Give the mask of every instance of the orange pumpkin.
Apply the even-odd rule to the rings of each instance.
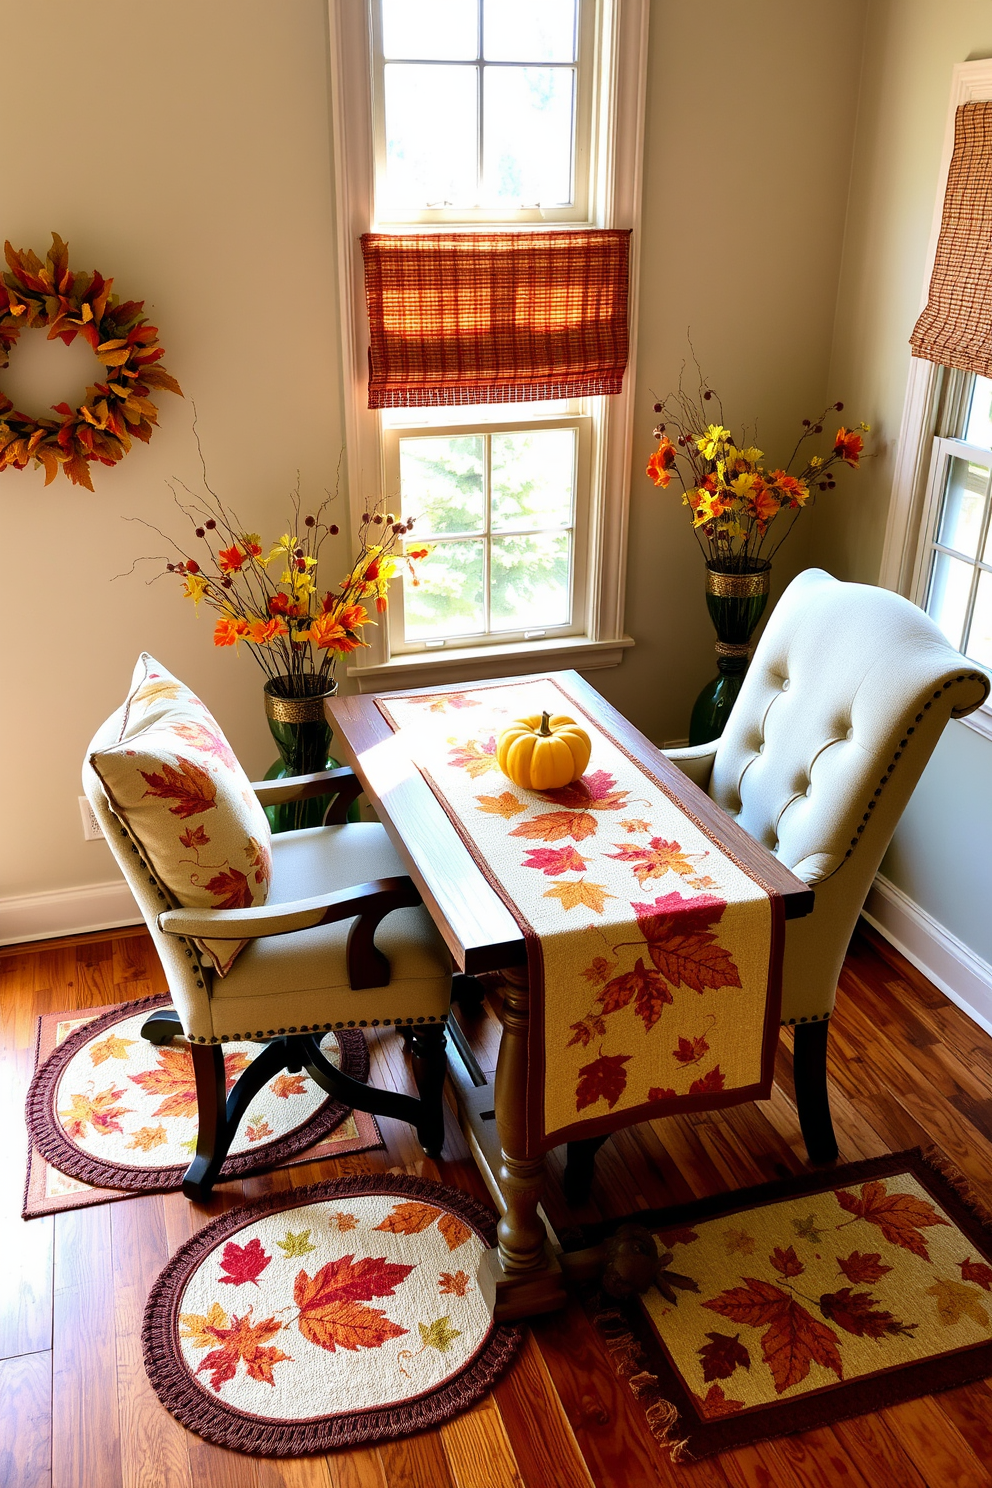
[[[570,716],[545,713],[516,720],[501,732],[497,740],[497,761],[501,770],[513,783],[526,789],[541,791],[562,788],[581,777],[589,762],[591,747],[589,736]]]

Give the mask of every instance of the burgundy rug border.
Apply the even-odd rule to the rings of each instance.
[[[92,1185],[132,1193],[169,1192],[180,1187],[188,1164],[144,1170],[108,1163],[80,1151],[67,1138],[53,1116],[53,1105],[58,1082],[69,1061],[92,1037],[138,1011],[168,1006],[172,1000],[168,992],[109,1006],[63,1040],[34,1073],[26,1097],[25,1116],[30,1142],[50,1165],[70,1177]],[[287,1162],[333,1132],[351,1112],[350,1106],[328,1099],[314,1116],[277,1141],[251,1151],[227,1158],[217,1181],[247,1177]],[[371,1067],[367,1042],[360,1030],[335,1030],[343,1068],[356,1079],[366,1081]],[[63,1016],[57,1013],[39,1016],[34,1056],[38,1061],[43,1019]],[[26,1217],[31,1164],[29,1151],[22,1217]],[[67,1017],[86,1010],[67,1010]]]
[[[496,1323],[471,1359],[439,1388],[397,1406],[386,1406],[298,1422],[285,1422],[248,1415],[211,1394],[191,1376],[181,1357],[178,1329],[180,1299],[190,1275],[223,1240],[262,1217],[324,1200],[377,1194],[408,1197],[443,1205],[463,1219],[488,1246],[494,1246],[496,1216],[472,1196],[436,1181],[405,1174],[353,1175],[266,1196],[231,1210],[207,1224],[176,1251],[153,1284],[144,1313],[141,1338],[146,1374],[161,1403],[183,1426],[215,1444],[247,1454],[296,1457],[374,1441],[394,1439],[442,1423],[474,1403],[489,1389],[515,1356],[523,1337],[520,1328]]]
[[[992,1376],[992,1342],[964,1348],[930,1359],[827,1387],[790,1401],[775,1402],[711,1422],[700,1417],[690,1393],[662,1347],[655,1329],[638,1299],[620,1303],[589,1287],[583,1295],[584,1310],[601,1314],[600,1333],[628,1331],[639,1346],[640,1360],[631,1372],[638,1376],[636,1395],[646,1413],[659,1401],[671,1402],[679,1417],[659,1441],[670,1447],[679,1463],[821,1427]],[[664,1231],[682,1225],[765,1206],[772,1202],[910,1172],[945,1210],[983,1258],[992,1265],[992,1215],[961,1174],[934,1148],[916,1148],[881,1158],[866,1159],[830,1170],[819,1170],[725,1194],[710,1196],[668,1209],[645,1210],[622,1219],[581,1227],[587,1243],[594,1243],[627,1221]]]

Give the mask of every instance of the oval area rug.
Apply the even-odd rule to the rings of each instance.
[[[141,1330],[146,1372],[162,1403],[184,1426],[216,1444],[247,1453],[294,1456],[404,1435],[444,1421],[477,1401],[509,1363],[520,1342],[519,1329],[494,1324],[475,1280],[480,1258],[495,1240],[495,1217],[472,1197],[436,1182],[404,1175],[360,1175],[273,1195],[227,1213],[206,1226],[176,1252],[153,1285]]]
[[[191,1056],[183,1037],[158,1047],[141,1038],[141,1026],[153,1010],[170,1005],[170,996],[161,994],[115,1007],[68,1036],[38,1069],[27,1092],[26,1117],[32,1141],[44,1158],[61,1172],[93,1186],[131,1190],[166,1190],[179,1186],[195,1150],[197,1128],[195,1088]],[[285,1161],[323,1138],[344,1120],[350,1108],[333,1100],[306,1075],[281,1072],[259,1091],[238,1129],[220,1179],[239,1176]],[[329,1059],[354,1078],[365,1081],[369,1071],[368,1047],[360,1030],[325,1035],[321,1047]],[[264,1045],[249,1042],[229,1043],[223,1049],[229,1089]]]

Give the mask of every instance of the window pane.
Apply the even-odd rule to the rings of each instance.
[[[492,435],[492,526],[494,530],[509,531],[523,529],[568,526],[572,519],[576,435],[572,430],[538,431]]]
[[[484,198],[487,204],[508,206],[561,205],[571,202],[571,167],[573,120],[573,73],[571,69],[501,67],[484,69]]]
[[[391,205],[413,207],[474,204],[477,194],[477,67],[392,63],[384,67],[384,85],[388,198]]]
[[[963,628],[973,568],[962,561],[939,552],[934,554],[934,562],[927,605],[928,612],[953,646],[961,649]]]
[[[985,505],[985,495],[989,479],[989,468],[956,458],[950,460],[937,540],[943,545],[972,557],[976,557]]]
[[[570,617],[569,580],[571,537],[569,533],[493,538],[491,553],[491,629],[497,631],[554,626],[568,623]]]
[[[485,57],[490,60],[544,62],[569,62],[575,59],[576,10],[575,0],[512,0],[484,0],[483,28]]]
[[[977,375],[975,378],[966,431],[964,436],[967,442],[985,448],[992,448],[992,380]]]
[[[412,641],[482,633],[484,629],[484,544],[482,540],[437,543],[426,558],[417,562],[417,584],[404,578],[404,610],[406,639]]]
[[[478,54],[478,13],[477,0],[382,0],[383,51],[386,57],[413,59],[475,59]]]
[[[968,641],[965,650],[967,655],[985,667],[992,667],[992,573],[986,571],[980,575]]]
[[[403,515],[416,517],[417,538],[453,533],[483,531],[485,514],[484,485],[484,439],[480,436],[458,436],[445,438],[400,439],[400,474]]]

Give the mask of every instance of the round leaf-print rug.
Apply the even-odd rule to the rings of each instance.
[[[405,1175],[361,1175],[276,1194],[214,1220],[178,1250],[156,1281],[147,1304],[142,1335],[146,1372],[161,1401],[184,1425],[214,1443],[245,1452],[292,1456],[402,1435],[442,1422],[478,1399],[510,1361],[521,1339],[518,1329],[495,1325],[476,1281],[480,1259],[495,1239],[495,1216],[469,1196],[444,1185]]]
[[[159,995],[114,1008],[67,1037],[38,1069],[28,1091],[26,1114],[32,1140],[45,1159],[60,1171],[91,1185],[130,1190],[164,1190],[179,1186],[195,1151],[197,1130],[196,1096],[191,1054],[182,1036],[157,1047],[141,1037],[141,1027],[152,1010],[170,1005],[169,996]],[[282,1071],[259,1091],[241,1122],[220,1177],[239,1176],[287,1160],[324,1137],[344,1120],[350,1108],[333,1100],[305,1074]],[[326,1056],[352,1078],[366,1080],[370,1066],[365,1036],[356,1030],[325,1035],[321,1046]],[[248,1041],[224,1044],[228,1090],[265,1045]]]

